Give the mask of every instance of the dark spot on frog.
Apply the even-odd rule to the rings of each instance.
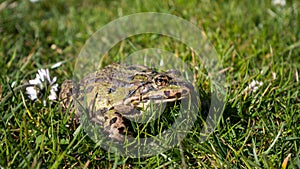
[[[104,116],[105,121],[109,120],[108,119],[108,117],[106,116]]]
[[[110,120],[110,125],[114,124],[116,122],[118,118],[119,117],[115,117]]]
[[[126,127],[119,127],[118,129],[120,134],[124,134],[123,135],[126,133],[125,128]]]
[[[109,88],[108,90],[108,94],[115,92],[117,90],[114,88]]]
[[[170,80],[171,80],[171,78],[165,75],[161,75],[157,77],[154,79],[155,84],[159,86],[164,86],[168,85]]]
[[[118,112],[116,110],[115,114],[116,116],[121,117],[123,116]]]

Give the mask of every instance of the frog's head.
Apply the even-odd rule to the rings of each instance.
[[[166,72],[160,73],[156,72],[152,72],[152,74],[147,77],[148,80],[140,83],[135,90],[128,92],[130,93],[123,103],[130,104],[137,108],[144,108],[150,103],[158,104],[170,102],[174,102],[185,98],[189,98],[194,90],[192,84],[180,76],[180,72],[175,70],[171,70]]]

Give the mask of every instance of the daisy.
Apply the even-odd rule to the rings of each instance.
[[[47,69],[39,69],[35,79],[29,81],[30,86],[26,88],[26,92],[28,96],[31,100],[36,101],[42,102],[45,107],[48,98],[51,102],[52,101],[57,99],[57,95],[56,93],[58,90],[58,85],[56,82],[57,78],[55,76],[52,80],[50,77],[49,70]]]
[[[254,80],[244,89],[244,93],[248,93],[249,94],[253,92],[256,92],[259,88],[260,87],[263,85],[263,82],[258,81]]]

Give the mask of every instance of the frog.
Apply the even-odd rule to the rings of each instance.
[[[165,103],[175,102],[190,97],[191,93],[194,89],[192,84],[181,76],[181,72],[177,70],[173,69],[162,71],[142,65],[133,65],[113,63],[87,75],[77,82],[70,80],[65,80],[62,85],[59,97],[64,108],[74,112],[76,119],[80,119],[85,114],[90,122],[100,126],[103,128],[103,132],[107,134],[109,138],[120,142],[124,141],[125,136],[130,134],[129,129],[130,127],[128,121],[141,117],[148,111],[151,106],[149,105],[157,105]]]

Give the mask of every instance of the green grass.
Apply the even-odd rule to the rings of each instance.
[[[0,166],[7,168],[44,168],[50,166],[54,168],[81,168],[85,167],[92,168],[129,168],[130,166],[142,168],[214,168],[281,168],[285,158],[290,155],[287,168],[300,168],[300,87],[299,83],[300,63],[300,18],[299,13],[300,5],[299,1],[289,1],[286,6],[274,6],[267,0],[242,2],[221,0],[217,1],[204,0],[200,2],[168,1],[149,3],[137,1],[105,1],[101,2],[89,0],[84,2],[67,0],[42,1],[35,3],[24,1],[5,0],[0,2],[0,78],[2,90],[1,94],[0,121]],[[24,90],[12,90],[34,78],[37,70],[41,68],[49,68],[54,64],[61,61],[66,61],[61,67],[49,70],[52,76],[57,76],[59,84],[72,77],[72,73],[76,58],[87,39],[96,31],[109,22],[122,16],[139,12],[149,11],[162,12],[179,16],[191,22],[204,31],[222,60],[226,78],[226,85],[228,92],[225,110],[221,119],[214,132],[201,144],[196,137],[200,133],[199,125],[195,125],[191,133],[181,144],[166,152],[149,158],[135,159],[115,155],[102,149],[91,140],[82,129],[70,124],[70,115],[62,111],[57,103],[44,107],[29,100]],[[189,64],[193,66],[190,50],[180,43],[167,38],[146,35],[132,37],[115,46],[110,52],[113,58],[107,57],[105,61],[110,62],[119,60],[132,52],[145,48],[154,47],[174,52]],[[263,85],[255,92],[248,94],[242,92],[253,80],[263,81]],[[207,91],[207,83],[202,83],[205,79],[200,72],[196,72],[198,86]],[[57,49],[50,49],[53,44],[57,45]],[[201,67],[201,62],[195,63]]]

